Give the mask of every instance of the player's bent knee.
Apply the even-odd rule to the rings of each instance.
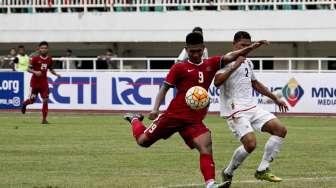
[[[276,132],[278,132],[276,135],[280,137],[285,138],[287,134],[287,128],[283,126],[282,127],[278,129],[280,130]]]
[[[138,145],[145,148],[151,147],[150,146],[154,143],[147,138],[149,137],[147,137],[143,134],[136,140]]]
[[[256,149],[257,145],[256,141],[252,141],[246,144],[244,144],[244,146],[245,150],[249,153],[251,153]]]
[[[147,148],[151,146],[153,144],[147,141],[137,141],[138,145],[142,147]]]

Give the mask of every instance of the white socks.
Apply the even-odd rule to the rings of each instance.
[[[208,180],[206,183],[206,188],[210,188],[214,185],[215,181],[214,179],[210,179],[212,180]]]
[[[239,166],[245,159],[249,154],[245,149],[243,145],[240,145],[234,152],[232,158],[229,165],[228,166],[224,171],[226,174],[233,175],[234,170],[238,168]]]
[[[263,157],[261,162],[258,168],[257,167],[257,171],[262,171],[267,169],[272,161],[276,156],[278,153],[283,142],[283,138],[278,136],[272,135],[268,140],[265,145],[265,147]]]

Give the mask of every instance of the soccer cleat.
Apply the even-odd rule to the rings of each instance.
[[[222,179],[223,182],[227,184],[226,187],[223,188],[229,188],[231,184],[233,176],[233,175],[226,174],[224,171],[224,168],[221,173]]]
[[[229,182],[217,183],[216,182],[214,183],[210,186],[208,187],[211,188],[228,188],[228,186],[231,186],[227,183]]]
[[[144,117],[142,114],[138,113],[126,113],[123,117],[123,119],[129,122],[130,124],[131,122],[134,118],[136,118],[141,121],[145,118]]]
[[[271,182],[281,182],[282,180],[282,179],[278,177],[271,173],[269,169],[267,168],[266,170],[262,171],[256,171],[255,176],[255,178],[259,180],[263,180]]]
[[[22,115],[23,114],[27,113],[26,112],[26,105],[24,103],[21,108]]]
[[[48,124],[50,123],[46,120],[42,120],[41,124]]]

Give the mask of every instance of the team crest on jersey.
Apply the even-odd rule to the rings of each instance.
[[[41,65],[41,69],[43,70],[47,69],[47,64],[43,63]]]
[[[211,66],[207,66],[206,69],[207,72],[211,72],[212,70]]]

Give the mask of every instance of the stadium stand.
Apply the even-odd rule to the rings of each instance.
[[[184,11],[205,10],[216,11],[239,10],[316,10],[326,9],[331,10],[335,10],[335,1],[331,0],[245,0],[178,0],[0,0],[0,13],[36,13],[47,12],[51,13],[62,12],[140,12],[138,11],[144,12],[153,11],[157,12],[174,11]]]

